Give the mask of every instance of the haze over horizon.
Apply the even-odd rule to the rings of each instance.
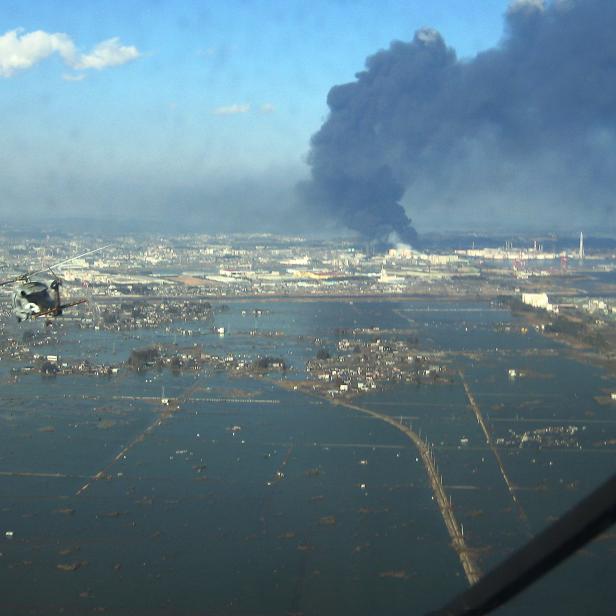
[[[435,230],[560,231],[581,228],[614,233],[612,171],[616,164],[615,47],[611,31],[616,23],[616,8],[607,0],[522,0],[472,3],[440,0],[436,2],[334,3],[233,2],[200,9],[189,3],[91,3],[82,8],[44,1],[10,5],[0,18],[0,82],[5,146],[0,166],[1,210],[4,221],[62,218],[137,222],[179,230],[220,231],[359,232],[368,237],[404,231],[408,215],[419,234]]]

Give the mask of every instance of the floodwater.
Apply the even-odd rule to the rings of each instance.
[[[482,570],[489,569],[609,476],[614,468],[614,450],[601,445],[616,436],[616,406],[598,404],[593,397],[616,386],[600,369],[574,361],[561,346],[529,330],[507,311],[485,303],[439,302],[319,302],[231,302],[228,311],[216,313],[215,325],[226,329],[224,337],[210,333],[212,322],[175,323],[168,328],[116,333],[79,329],[67,321],[54,341],[36,352],[121,364],[133,349],[163,343],[187,347],[198,343],[211,354],[252,357],[263,355],[282,356],[292,368],[286,377],[240,378],[207,367],[199,373],[148,372],[137,374],[122,369],[115,377],[21,375],[17,383],[8,383],[9,364],[3,366],[0,405],[0,609],[6,614],[191,614],[240,615],[419,614],[435,609],[467,585],[414,445],[392,426],[328,402],[279,387],[276,378],[302,379],[305,363],[322,346],[334,352],[341,328],[395,328],[417,336],[422,352],[439,352],[452,369],[461,371],[495,439],[556,425],[577,426],[576,447],[499,444],[504,470],[515,489],[516,504],[471,409],[459,376],[450,384],[398,385],[354,399],[354,404],[403,419],[434,445],[436,461],[456,516]],[[609,614],[616,598],[612,577],[615,538],[608,535],[592,544],[507,607],[501,613]],[[158,401],[163,396],[181,398],[180,411],[169,413]],[[526,371],[527,377],[509,379],[509,368]],[[191,329],[196,335],[181,336],[181,329]]]

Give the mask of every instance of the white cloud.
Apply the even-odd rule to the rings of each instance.
[[[28,33],[24,33],[22,29],[14,29],[0,36],[0,76],[7,78],[13,76],[17,71],[29,69],[34,65],[57,52],[67,65],[76,69],[102,69],[107,67],[120,65],[138,58],[140,54],[136,47],[121,45],[118,38],[111,38],[97,44],[90,53],[84,54],[80,53],[72,40],[66,33],[49,33],[40,30]]]
[[[432,28],[427,27],[423,27],[415,32],[415,39],[425,45],[429,45],[437,43],[442,41],[442,37],[438,31]]]
[[[58,33],[50,34],[43,31],[39,31],[23,34],[19,28],[8,32],[0,37],[0,76],[9,77],[19,70],[25,70],[54,53],[59,53],[65,61],[70,61],[76,52],[73,41],[65,34]]]
[[[545,11],[546,6],[545,4],[545,0],[512,0],[509,5],[507,10],[508,14],[513,14],[519,12],[524,12],[528,13],[537,11],[541,12]]]
[[[218,107],[212,112],[216,115],[232,115],[246,113],[250,111],[250,104],[231,104],[233,105]]]
[[[260,111],[263,113],[271,113],[275,111],[275,108],[273,104],[269,103],[265,103],[261,105]]]
[[[81,54],[72,65],[76,69],[93,69],[100,70],[107,67],[121,65],[136,59],[141,55],[135,46],[125,46],[120,44],[118,37],[113,37],[97,44],[89,54]]]
[[[66,81],[75,81],[73,82],[82,81],[87,76],[83,73],[77,73],[75,74],[62,74],[62,79]]]

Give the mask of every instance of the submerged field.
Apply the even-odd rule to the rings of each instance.
[[[616,385],[598,369],[569,357],[566,348],[535,333],[503,309],[484,303],[438,302],[305,302],[238,303],[216,316],[216,326],[226,328],[224,337],[210,333],[211,323],[191,323],[192,337],[177,337],[181,327],[124,332],[82,331],[65,322],[56,339],[38,352],[121,364],[118,373],[110,377],[10,375],[17,362],[3,365],[0,410],[0,572],[3,612],[19,614],[84,613],[103,610],[114,614],[413,614],[435,609],[467,584],[414,444],[392,426],[329,400],[281,386],[285,381],[305,378],[305,363],[322,347],[334,354],[343,329],[412,330],[423,352],[438,353],[456,375],[449,384],[391,384],[353,399],[353,404],[404,421],[431,443],[445,489],[478,566],[486,571],[606,478],[614,468],[616,406],[599,404],[594,398]],[[594,543],[506,609],[547,614],[577,613],[591,605],[593,614],[609,614],[616,595],[607,575],[616,543],[610,535]],[[291,369],[262,378],[236,377],[226,370],[132,372],[121,365],[133,349],[174,342],[179,346],[202,345],[209,353],[282,357]],[[469,403],[468,391],[480,409],[495,447],[491,449]],[[180,401],[177,411],[160,403],[163,396]],[[524,375],[510,379],[510,368]]]

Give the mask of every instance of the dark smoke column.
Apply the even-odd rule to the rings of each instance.
[[[366,71],[358,73],[354,82],[334,87],[330,90],[327,101],[330,111],[327,121],[312,138],[308,162],[311,168],[311,180],[299,188],[309,206],[319,208],[348,228],[358,231],[363,237],[379,245],[395,242],[417,243],[417,234],[401,203],[409,173],[400,170],[400,160],[409,161],[413,157],[408,145],[424,143],[429,137],[429,125],[416,123],[423,115],[422,108],[436,96],[444,79],[444,74],[456,61],[454,52],[446,47],[440,35],[432,29],[424,29],[417,32],[412,43],[393,42],[389,50],[379,52],[366,60]]]
[[[313,164],[312,171],[312,182],[304,184],[300,187],[309,202],[324,209],[347,227],[356,231],[379,247],[384,246],[391,242],[401,242],[412,244],[417,240],[417,234],[403,208],[399,202],[404,192],[403,186],[395,180],[389,167],[381,166],[374,170],[368,170],[360,176],[347,174],[337,169],[325,169],[317,173]],[[313,148],[316,139],[322,132],[313,137]]]
[[[313,165],[312,182],[301,186],[304,195],[313,204],[324,209],[348,228],[357,231],[365,238],[378,245],[383,245],[393,241],[412,243],[417,239],[417,234],[399,201],[404,193],[404,187],[394,179],[389,167],[384,166],[368,171],[360,176],[346,174],[341,170],[327,169],[317,174]]]
[[[380,244],[395,240],[413,244],[417,236],[401,204],[403,196],[421,223],[438,229],[445,225],[466,229],[575,230],[593,225],[596,229],[616,231],[615,203],[616,183],[616,0],[512,0],[504,18],[504,35],[498,45],[461,61],[436,30],[420,29],[411,42],[395,42],[367,59],[365,69],[350,83],[333,87],[328,94],[329,117],[312,139],[308,160],[312,178],[299,188],[308,207]]]

